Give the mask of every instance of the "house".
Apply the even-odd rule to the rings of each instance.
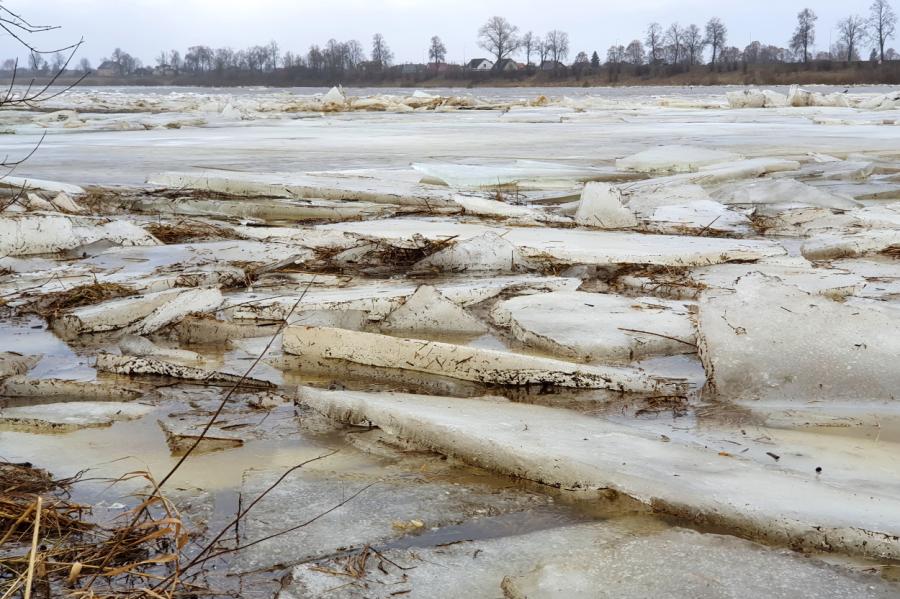
[[[441,62],[436,63],[428,63],[428,71],[434,73],[446,73],[458,69],[458,66],[447,63]]]
[[[493,62],[487,59],[481,58],[477,58],[469,61],[467,65],[467,70],[480,71],[489,71],[494,67]]]
[[[494,65],[494,69],[499,71],[508,72],[513,72],[521,70],[525,67],[521,64],[511,59],[503,59]]]
[[[554,71],[565,70],[566,66],[562,62],[550,60],[546,60],[541,63],[540,68],[541,71]]]
[[[120,74],[119,64],[109,60],[105,60],[95,71],[95,75],[99,77],[114,77]]]
[[[176,69],[169,65],[165,64],[157,66],[153,69],[153,74],[157,76],[170,76],[177,75]]]
[[[414,75],[425,72],[427,67],[423,64],[413,63],[405,63],[398,65],[394,66],[393,69],[403,75]]]

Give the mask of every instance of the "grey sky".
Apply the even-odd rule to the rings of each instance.
[[[731,0],[579,0],[519,0],[515,2],[492,0],[344,0],[337,2],[293,0],[0,0],[11,10],[19,11],[34,23],[63,25],[63,33],[45,36],[45,47],[83,37],[86,42],[82,54],[96,63],[118,46],[151,64],[160,50],[200,44],[240,48],[275,40],[282,49],[305,53],[311,43],[323,44],[331,37],[341,40],[358,39],[368,51],[373,32],[383,33],[398,62],[422,62],[430,36],[440,35],[448,49],[448,60],[457,62],[485,54],[476,44],[477,29],[490,15],[502,15],[525,31],[531,30],[539,34],[554,28],[570,33],[572,59],[578,51],[597,51],[604,57],[608,46],[643,37],[648,22],[703,25],[710,16],[720,16],[729,28],[728,44],[743,48],[751,39],[786,46],[798,11],[809,5],[819,15],[817,49],[827,49],[838,20],[850,14],[867,14],[870,0],[819,0],[806,2],[795,0],[758,0],[750,3]],[[7,36],[0,40],[0,58],[21,54]]]

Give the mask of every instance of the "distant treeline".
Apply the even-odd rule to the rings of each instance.
[[[785,47],[754,41],[742,49],[728,44],[728,29],[719,17],[710,18],[704,26],[650,23],[643,38],[608,48],[603,58],[598,52],[579,51],[571,63],[569,34],[556,29],[539,36],[532,32],[520,33],[518,28],[503,17],[493,16],[478,31],[478,42],[487,57],[471,59],[466,65],[447,62],[447,48],[438,36],[430,38],[427,64],[397,64],[384,36],[374,34],[369,53],[358,40],[340,41],[331,38],[324,46],[312,45],[305,53],[283,52],[275,41],[241,50],[192,45],[183,55],[178,49],[160,52],[152,68],[119,47],[95,69],[83,58],[75,69],[68,56],[31,53],[24,76],[49,77],[68,66],[67,79],[89,73],[86,83],[224,86],[238,85],[319,86],[339,83],[365,85],[523,85],[669,83],[678,84],[747,83],[770,84],[786,82],[899,83],[900,55],[888,45],[895,35],[897,17],[888,0],[873,0],[866,18],[853,14],[836,23],[837,39],[827,50],[815,51],[817,16],[810,8],[799,11],[793,35]],[[11,73],[16,61],[8,60],[1,66]],[[868,60],[860,54],[869,49]]]

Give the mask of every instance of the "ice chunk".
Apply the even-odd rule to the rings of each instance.
[[[493,273],[513,273],[529,270],[531,265],[514,245],[493,231],[488,231],[478,236],[455,242],[451,245],[421,260],[412,267],[411,272],[420,273],[432,271],[446,272]]]
[[[900,556],[900,523],[897,519],[900,499],[887,492],[861,491],[856,485],[821,479],[814,473],[784,469],[776,464],[763,465],[701,444],[660,438],[658,434],[567,410],[518,403],[390,393],[370,393],[300,388],[300,400],[320,412],[343,422],[373,424],[416,445],[509,475],[588,493],[609,488],[653,506],[654,511],[676,515],[688,520],[737,531],[742,535],[783,543],[799,550],[840,551],[887,558]]]
[[[651,173],[674,173],[695,172],[702,167],[722,163],[737,161],[741,156],[728,152],[699,147],[679,145],[670,145],[652,148],[616,161],[616,165],[619,170],[633,171]]]
[[[39,433],[52,432],[68,432],[82,428],[109,426],[117,421],[137,419],[152,411],[153,407],[133,403],[111,402],[82,402],[57,403],[0,409],[0,429]]]
[[[546,213],[540,210],[524,206],[512,205],[502,201],[488,199],[475,196],[457,195],[454,199],[466,214],[474,215],[491,218],[513,219],[528,224],[535,224],[541,222],[571,222],[566,219],[555,215]]]
[[[471,315],[458,305],[444,297],[438,290],[431,286],[423,285],[399,307],[392,311],[381,323],[381,330],[390,333],[464,335],[476,335],[486,333],[488,329],[484,323]],[[304,322],[308,325],[313,323]]]
[[[813,206],[838,210],[851,210],[861,207],[860,203],[848,197],[830,192],[790,179],[777,179],[727,185],[713,194],[722,204],[745,206],[776,205],[791,206],[800,205]]]
[[[120,384],[106,381],[94,381],[90,382],[59,379],[36,379],[21,375],[10,377],[0,382],[0,397],[26,398],[35,401],[45,402],[51,399],[58,399],[62,401],[125,401],[137,399],[143,395],[142,391],[125,387]]]
[[[731,108],[765,108],[767,99],[765,93],[757,89],[745,89],[726,93],[727,99]]]
[[[345,108],[347,103],[347,98],[342,88],[337,86],[331,88],[322,98],[322,103],[326,110],[339,110]]]
[[[173,289],[139,296],[113,300],[96,305],[77,308],[63,314],[52,323],[55,330],[67,337],[74,337],[81,334],[113,331],[136,325],[162,307],[170,303],[177,303],[177,299],[186,291],[181,289]]]
[[[26,197],[27,200],[26,205],[27,210],[32,211],[41,211],[54,212],[59,211],[55,205],[34,193],[28,193]]]
[[[135,335],[128,335],[119,340],[119,347],[123,354],[139,357],[152,357],[159,358],[166,361],[172,361],[189,364],[192,363],[196,364],[204,361],[204,358],[198,353],[186,350],[161,347],[155,344],[147,338]]]
[[[68,195],[64,192],[59,192],[51,201],[52,205],[60,211],[71,214],[77,214],[85,212],[85,209],[79,205]]]
[[[688,308],[685,304],[652,298],[630,298],[614,295],[579,292],[560,292],[516,297],[497,304],[491,314],[495,323],[501,326],[510,326],[515,337],[528,345],[559,355],[587,362],[603,361],[628,362],[655,355],[691,353],[695,351],[695,332]]]
[[[812,105],[812,93],[806,90],[802,89],[797,85],[793,85],[789,88],[788,97],[788,102],[791,107],[806,107]]]
[[[732,290],[712,290],[701,295],[698,323],[698,343],[710,386],[720,397],[730,399],[783,399],[801,402],[814,400],[823,401],[853,398],[865,400],[897,399],[897,390],[900,386],[900,370],[892,366],[900,352],[900,322],[880,308],[844,304],[819,295],[813,295],[764,275],[754,274],[739,279]]]
[[[587,184],[584,189],[575,216],[575,220],[579,225],[608,229],[629,228],[637,225],[637,220],[632,212],[622,205],[622,196],[620,190],[606,183],[593,182]]]
[[[562,361],[509,352],[483,349],[460,345],[400,338],[338,329],[292,326],[285,330],[283,344],[284,352],[314,359],[337,359],[370,366],[419,372],[481,383],[514,386],[524,386],[534,384],[568,387],[677,394],[685,389],[683,381],[653,376],[639,369],[620,367],[584,366]]]

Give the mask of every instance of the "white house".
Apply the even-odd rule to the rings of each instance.
[[[493,62],[487,59],[481,58],[471,59],[467,66],[467,70],[484,71],[490,71],[493,67]]]

